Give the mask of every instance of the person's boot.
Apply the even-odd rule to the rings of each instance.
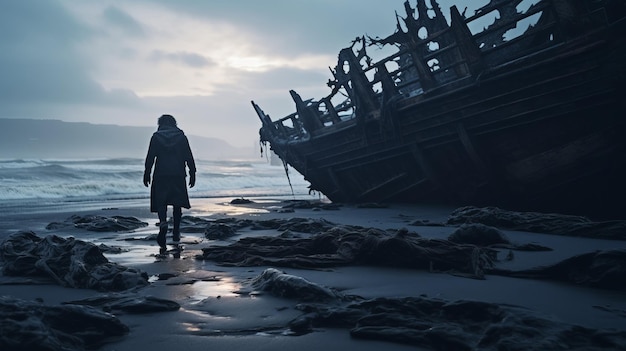
[[[157,238],[157,242],[161,249],[166,249],[166,236],[168,229],[168,225],[166,221],[164,222],[160,222],[159,225],[159,232]]]

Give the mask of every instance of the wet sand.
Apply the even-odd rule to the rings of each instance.
[[[14,209],[3,214],[0,221],[0,241],[17,230],[30,230],[41,236],[54,234],[122,248],[122,253],[105,255],[111,261],[145,271],[150,278],[150,285],[138,290],[139,295],[160,297],[178,302],[182,306],[178,311],[135,315],[119,314],[120,320],[130,328],[130,334],[102,346],[101,350],[133,350],[147,348],[154,350],[182,349],[187,350],[296,350],[416,350],[415,346],[351,338],[349,330],[340,328],[321,328],[304,335],[293,335],[287,327],[287,323],[303,313],[294,307],[299,302],[249,290],[249,281],[270,267],[224,267],[210,261],[195,259],[204,247],[229,244],[247,236],[277,236],[277,230],[240,230],[234,237],[223,240],[209,240],[201,233],[183,233],[182,240],[186,248],[179,257],[158,255],[158,247],[155,241],[142,239],[157,232],[155,214],[150,213],[144,200],[121,200],[106,203],[94,202],[61,206],[34,206],[27,210]],[[278,268],[285,272],[340,291],[365,298],[388,297],[416,297],[421,295],[448,300],[473,300],[522,306],[564,323],[600,329],[626,330],[626,300],[623,292],[591,288],[551,281],[513,278],[487,275],[484,280],[470,279],[444,273],[386,267],[347,266],[318,270]],[[445,239],[456,229],[448,226],[410,225],[417,220],[444,223],[453,208],[424,206],[393,205],[383,208],[362,208],[354,206],[342,206],[335,210],[296,209],[292,212],[279,211],[285,203],[275,199],[255,199],[253,204],[232,205],[225,199],[192,199],[192,208],[182,214],[208,219],[233,217],[239,219],[305,218],[324,219],[333,223],[385,229],[407,228],[425,238]],[[504,231],[512,241],[538,244],[553,248],[550,252],[516,252],[513,260],[499,262],[499,268],[520,269],[555,263],[568,257],[596,250],[624,248],[624,241],[591,239],[512,231]],[[0,295],[7,295],[29,300],[40,299],[51,305],[98,295],[98,291],[66,288],[49,284],[41,285],[19,284],[19,278],[0,276]],[[73,228],[45,229],[47,224],[75,215],[132,216],[148,223],[147,227],[128,232],[96,233]],[[174,277],[166,280],[157,279],[166,274]]]

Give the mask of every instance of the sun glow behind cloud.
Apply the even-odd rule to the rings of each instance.
[[[86,44],[85,52],[94,60],[93,78],[107,90],[131,90],[139,97],[215,95],[224,87],[231,88],[238,85],[241,77],[246,74],[260,73],[283,68],[323,70],[336,59],[332,56],[302,54],[297,57],[283,57],[268,51],[253,33],[247,33],[230,23],[196,18],[175,12],[155,4],[120,2],[73,2],[70,10],[81,15],[84,21],[98,28],[99,35]],[[106,13],[123,14],[137,23],[133,27],[107,23]],[[141,29],[137,35],[131,35],[126,27]]]
[[[252,99],[275,119],[294,113],[295,107],[288,90],[294,89],[304,98],[318,99],[331,92],[326,84],[332,76],[328,69],[337,65],[337,53],[360,35],[384,36],[392,33],[396,24],[393,11],[403,13],[403,0],[382,1],[370,0],[321,1],[311,2],[276,0],[201,1],[197,0],[102,0],[98,1],[62,0],[49,1],[21,0],[7,3],[0,15],[5,29],[2,43],[5,60],[2,82],[6,92],[0,115],[21,118],[53,118],[70,121],[110,124],[153,126],[156,116],[166,112],[176,115],[184,126],[198,135],[222,138],[241,145],[249,145],[258,138],[258,119],[250,104]],[[455,2],[468,4],[457,0],[440,0],[443,10]],[[378,54],[374,47],[367,51],[373,57]]]
[[[291,58],[280,57],[256,56],[248,55],[250,56],[233,56],[225,59],[225,68],[232,68],[252,72],[265,72],[272,69],[281,68],[292,68],[306,70],[317,70],[325,64],[328,66],[335,58],[329,55],[310,55]]]

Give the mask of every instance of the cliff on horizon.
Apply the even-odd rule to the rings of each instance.
[[[144,158],[148,148],[150,137],[157,127],[142,127],[94,124],[83,122],[66,122],[58,120],[16,119],[0,118],[0,159],[14,159],[33,158],[37,159],[60,158]],[[195,158],[207,160],[250,159],[258,156],[258,152],[252,148],[238,148],[221,139],[196,136],[185,132],[189,139]]]

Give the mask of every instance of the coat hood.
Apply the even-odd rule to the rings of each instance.
[[[177,127],[173,126],[159,126],[158,130],[153,134],[157,141],[166,147],[171,147],[175,145],[184,140],[185,135],[182,130]]]

